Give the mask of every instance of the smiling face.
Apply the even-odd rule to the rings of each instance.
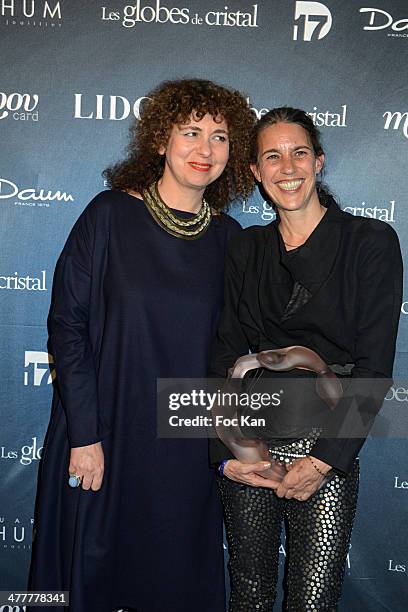
[[[206,187],[220,176],[228,162],[229,150],[228,128],[225,119],[217,123],[209,113],[200,120],[195,119],[193,114],[186,124],[174,125],[166,147],[160,147],[159,154],[165,154],[165,167],[162,180],[167,186],[175,188],[180,187],[204,191]]]
[[[264,128],[258,135],[258,163],[250,165],[256,179],[261,182],[266,192],[278,209],[290,211],[303,209],[311,203],[319,204],[316,188],[316,176],[323,167],[324,155],[316,156],[306,130],[301,126],[295,123],[280,122]]]

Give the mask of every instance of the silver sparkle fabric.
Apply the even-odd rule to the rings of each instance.
[[[341,590],[357,500],[359,476],[359,467],[357,459],[349,476],[335,475],[326,485],[307,501],[279,499],[272,490],[241,485],[225,478],[219,478],[218,483],[223,503],[230,558],[229,565],[231,584],[229,612],[272,612],[275,599],[279,560],[279,549],[282,523],[286,524],[286,550],[287,556],[285,610],[292,612],[310,612],[315,611],[334,612],[341,596]]]

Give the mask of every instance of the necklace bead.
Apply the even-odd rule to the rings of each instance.
[[[156,182],[146,189],[143,193],[143,198],[147,208],[154,219],[166,232],[176,237],[188,240],[193,240],[199,238],[207,229],[211,220],[211,210],[209,205],[204,198],[199,212],[188,219],[183,218],[178,215],[164,202],[160,196]]]

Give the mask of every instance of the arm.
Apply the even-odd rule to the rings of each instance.
[[[99,432],[97,382],[95,367],[88,331],[89,317],[89,303],[92,279],[92,268],[95,231],[95,213],[91,204],[82,214],[74,226],[57,264],[54,280],[52,302],[48,320],[50,352],[53,354],[57,372],[56,385],[66,417],[68,437],[71,448],[71,458],[69,471],[82,477],[83,488],[99,488],[103,472],[103,453],[100,441],[101,437]]]
[[[295,462],[277,492],[279,496],[307,499],[318,487],[322,480],[318,470],[326,474],[332,467],[343,473],[349,473],[381,406],[385,395],[390,385],[402,296],[402,260],[397,236],[390,226],[382,224],[360,238],[359,291],[357,321],[355,341],[355,366],[352,372],[351,383],[336,408],[329,424],[330,437],[322,437],[317,440],[309,456],[318,469],[316,470],[309,459],[305,458]],[[352,432],[360,437],[346,437]],[[377,379],[377,385],[370,379]]]
[[[213,344],[211,355],[210,376],[215,378],[227,378],[228,371],[239,357],[249,352],[250,346],[239,319],[239,304],[245,280],[245,271],[247,256],[245,249],[245,240],[239,232],[229,243],[226,254],[224,284],[224,306],[216,338]],[[225,476],[235,481],[253,486],[268,486],[268,482],[254,472],[261,472],[271,466],[268,462],[260,462],[253,464],[244,464],[236,460],[228,448],[217,438],[212,438],[209,443],[210,447],[210,463],[215,466],[225,459],[229,459],[222,470]]]
[[[237,358],[249,352],[249,345],[241,326],[238,315],[239,303],[244,281],[246,258],[243,254],[243,250],[239,250],[238,240],[243,238],[240,231],[229,242],[226,253],[224,273],[224,305],[216,337],[212,345],[210,364],[210,377],[217,378],[226,378],[229,368],[233,366]],[[233,459],[233,455],[225,445],[217,438],[211,438],[209,442],[210,462],[214,467],[225,459]]]
[[[216,337],[212,346],[210,366],[210,376],[225,378],[228,373],[228,369],[232,367],[240,356],[249,353],[249,343],[239,320],[239,306],[245,279],[245,272],[247,256],[243,235],[240,231],[229,242],[226,253],[224,276],[224,305]]]
[[[316,442],[311,455],[333,466],[341,472],[348,473],[351,469],[377,414],[381,407],[386,393],[392,382],[391,380],[402,297],[402,261],[398,238],[394,230],[387,224],[375,225],[366,236],[361,238],[359,264],[359,294],[355,346],[355,365],[353,369],[351,383],[344,398],[335,409],[334,432],[351,432],[356,422],[363,437],[320,439]],[[363,379],[378,379],[376,385]]]
[[[276,491],[278,496],[306,500],[316,491],[323,479],[323,475],[330,471],[331,467],[346,475],[351,469],[377,414],[381,407],[386,393],[390,386],[402,296],[402,259],[397,235],[391,227],[383,224],[372,229],[360,242],[359,285],[359,292],[355,348],[355,366],[352,371],[351,382],[344,396],[336,407],[329,424],[331,438],[322,437],[317,440],[310,454],[310,458],[305,457],[293,463],[287,475]],[[360,437],[346,437],[352,432]],[[377,379],[377,385],[370,379]]]

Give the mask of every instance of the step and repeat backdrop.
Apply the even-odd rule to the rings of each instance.
[[[106,187],[100,171],[124,154],[130,122],[138,120],[147,92],[164,78],[203,77],[240,89],[259,118],[273,106],[290,105],[306,109],[322,132],[327,164],[325,178],[343,208],[353,214],[385,220],[399,233],[404,259],[408,261],[408,80],[408,3],[404,0],[328,0],[321,2],[286,0],[175,0],[105,0],[0,0],[1,77],[0,82],[0,309],[0,401],[0,589],[24,589],[30,557],[36,475],[49,415],[52,383],[52,357],[48,355],[46,323],[55,262],[72,225],[93,195]],[[359,509],[347,563],[342,610],[349,612],[407,611],[408,470],[405,439],[389,440],[368,440],[361,455],[362,475]],[[408,293],[404,293],[395,369],[395,382],[385,401],[408,402],[408,354]],[[232,207],[230,212],[244,226],[270,223],[275,214],[257,191],[246,203]],[[281,565],[285,560],[285,543],[281,548]]]

